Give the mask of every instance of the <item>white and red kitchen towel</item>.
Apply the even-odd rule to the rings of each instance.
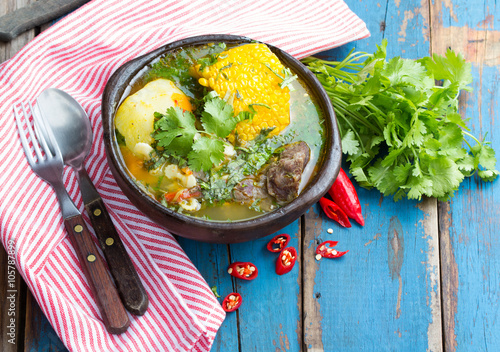
[[[299,58],[369,36],[365,24],[340,0],[94,0],[65,17],[33,40],[11,59],[0,66],[0,233],[3,246],[13,250],[17,267],[47,317],[65,345],[72,351],[209,351],[225,315],[207,284],[173,237],[135,208],[123,194],[110,174],[105,155],[100,114],[101,94],[110,75],[125,62],[175,40],[202,34],[227,34],[242,35],[274,45]],[[33,101],[47,87],[60,88],[75,97],[89,114],[94,134],[92,150],[86,161],[86,167],[106,204],[150,297],[150,307],[143,317],[132,317],[130,329],[120,336],[107,333],[71,245],[66,235],[56,197],[51,187],[32,173],[22,150],[12,112],[12,105],[19,100]],[[67,168],[64,175],[67,189],[81,211],[83,207],[75,175]]]

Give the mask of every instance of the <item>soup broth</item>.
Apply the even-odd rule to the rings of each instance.
[[[256,217],[285,205],[296,197],[314,176],[324,148],[324,130],[321,112],[301,81],[286,68],[278,71],[281,64],[275,56],[268,58],[272,64],[264,64],[262,76],[276,79],[276,102],[264,96],[255,102],[244,104],[246,91],[241,87],[249,87],[248,91],[259,91],[259,79],[253,80],[251,64],[247,71],[241,55],[252,55],[243,47],[236,57],[235,52],[221,43],[203,46],[184,48],[169,53],[150,65],[135,82],[117,112],[115,120],[117,142],[129,174],[144,191],[163,205],[182,213],[215,221],[237,221]],[[286,113],[275,114],[280,122],[278,127],[267,124],[263,117],[285,109]],[[235,127],[226,134],[226,120],[235,119]],[[215,78],[209,74],[216,64],[220,65]],[[225,91],[220,81],[229,85],[224,96],[216,93]],[[226,58],[234,54],[236,58],[228,64]],[[217,126],[214,121],[222,121],[222,127]],[[230,71],[233,65],[242,65]],[[239,68],[240,75],[233,78]],[[258,47],[268,56],[264,48]],[[281,170],[291,165],[291,169]]]

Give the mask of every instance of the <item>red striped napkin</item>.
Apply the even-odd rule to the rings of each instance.
[[[209,351],[216,333],[224,318],[224,313],[207,284],[171,235],[139,212],[120,191],[111,175],[106,161],[100,117],[101,94],[108,78],[123,63],[169,42],[194,35],[219,33],[242,35],[278,46],[299,58],[368,36],[364,23],[340,0],[256,0],[250,1],[218,0],[94,0],[61,20],[33,40],[14,57],[0,66],[0,220],[1,240],[5,247],[14,250],[16,265],[42,309],[65,345],[73,351]],[[111,335],[106,332],[74,251],[65,233],[57,201],[53,189],[31,171],[21,148],[12,112],[12,104],[20,99],[33,101],[47,87],[60,88],[75,97],[89,114],[94,132],[94,141],[91,152],[86,161],[86,167],[104,200],[129,252],[150,297],[150,307],[143,317],[132,317],[130,329],[122,335]],[[67,189],[81,211],[83,206],[74,174],[67,168],[64,175]]]

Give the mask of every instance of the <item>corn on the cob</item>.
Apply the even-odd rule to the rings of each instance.
[[[226,97],[228,93],[233,96],[233,107],[235,114],[245,110],[250,112],[252,108],[257,112],[251,121],[242,121],[236,127],[235,131],[241,140],[249,141],[255,138],[263,128],[276,127],[270,134],[277,135],[290,124],[289,105],[290,96],[288,87],[279,87],[283,80],[285,68],[278,59],[265,44],[253,43],[236,47],[225,51],[219,55],[215,64],[205,67],[200,71],[201,64],[194,65],[195,73],[199,79],[199,83],[214,90],[222,97]]]

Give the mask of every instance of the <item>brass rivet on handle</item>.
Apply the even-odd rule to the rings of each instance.
[[[79,225],[77,225],[74,227],[74,231],[78,233],[81,233],[83,230],[83,226]]]
[[[112,238],[107,238],[105,242],[106,244],[106,245],[110,246],[113,245],[114,241],[114,239]]]
[[[96,260],[96,256],[92,254],[91,254],[87,256],[87,260],[90,262],[94,262]]]
[[[94,210],[93,214],[96,216],[102,215],[101,214],[101,210],[98,208]]]

